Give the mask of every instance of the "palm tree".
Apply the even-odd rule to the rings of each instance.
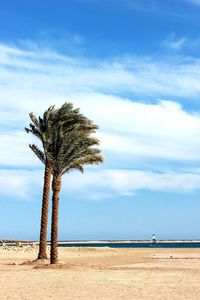
[[[54,128],[58,123],[62,124],[63,132],[64,133],[68,132],[74,128],[74,126],[81,128],[87,131],[88,129],[93,130],[97,129],[95,124],[94,124],[88,119],[81,114],[80,115],[79,109],[74,109],[72,103],[66,103],[59,109],[55,109],[54,106],[51,107],[43,114],[43,118],[40,117],[37,119],[32,112],[29,115],[31,119],[32,123],[30,123],[29,128],[24,128],[27,132],[32,134],[39,138],[42,143],[43,149],[44,149],[46,143],[50,140],[52,140],[51,136],[53,132],[52,128]],[[48,221],[48,216],[49,200],[51,177],[51,165],[49,160],[43,151],[39,149],[35,144],[28,145],[35,154],[42,162],[45,166],[44,177],[43,193],[42,202],[41,223],[40,230],[40,239],[39,248],[38,259],[47,259],[46,246],[47,233]]]
[[[53,140],[48,140],[45,144],[45,154],[49,161],[50,161],[52,174],[53,174],[52,189],[53,193],[52,198],[52,212],[51,235],[51,253],[50,258],[51,264],[55,264],[58,262],[57,239],[58,241],[58,217],[59,201],[59,197],[61,186],[61,179],[64,174],[76,169],[82,172],[84,171],[84,166],[90,164],[98,164],[103,162],[103,157],[100,150],[94,146],[99,145],[99,140],[91,135],[97,128],[97,126],[91,122],[95,126],[87,126],[87,130],[80,127],[81,126],[76,126],[71,130],[66,132],[63,127],[61,121],[53,128],[51,136]]]
[[[43,152],[35,145],[28,145],[35,154],[42,162],[45,166],[44,177],[43,191],[42,202],[41,221],[40,232],[40,237],[39,248],[38,259],[47,259],[46,246],[47,229],[48,225],[48,219],[49,197],[50,192],[51,176],[51,171],[50,164],[48,160],[45,156]],[[34,113],[30,113],[29,115],[33,123],[30,124],[30,128],[25,128],[28,134],[30,132],[36,136],[43,142],[43,137],[45,130],[46,127],[41,126],[44,122],[44,118],[39,118],[39,120],[32,114]]]

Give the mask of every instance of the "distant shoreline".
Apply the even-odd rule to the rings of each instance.
[[[60,241],[57,243],[62,244],[72,244],[70,243],[77,244],[83,244],[81,243],[88,244],[94,244],[100,243],[98,244],[111,243],[121,244],[128,243],[126,244],[133,243],[150,243],[153,241],[151,240],[81,240],[77,241],[71,240],[72,241],[67,240],[69,241]],[[183,240],[177,239],[179,240],[156,240],[157,243],[180,243],[178,242],[183,243],[200,243],[200,238],[198,241],[197,239],[193,240]]]
[[[153,241],[151,240],[68,240],[64,241],[58,241],[59,246],[60,245],[65,244],[89,244],[105,244],[103,243],[111,244],[113,243],[118,244],[122,244],[127,243],[127,244],[131,243],[132,244],[146,243],[150,243]],[[200,243],[200,239],[171,239],[169,240],[156,240],[157,243]],[[20,242],[24,244],[34,243],[38,244],[39,242],[40,241],[28,240],[24,240],[4,239],[0,239],[0,243],[15,243]],[[50,241],[47,241],[47,244],[50,244]]]

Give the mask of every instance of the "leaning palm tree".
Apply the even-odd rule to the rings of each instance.
[[[72,103],[65,103],[61,108],[57,109],[53,106],[48,109],[43,115],[43,117],[36,118],[33,113],[29,113],[32,123],[30,123],[29,128],[25,128],[28,133],[31,133],[40,139],[42,143],[43,149],[48,141],[52,139],[53,129],[58,123],[62,124],[63,134],[71,130],[76,126],[76,128],[81,128],[84,130],[96,130],[96,125],[88,119],[81,114],[78,109],[74,109]],[[35,144],[28,145],[35,154],[42,162],[45,166],[44,177],[43,193],[42,202],[41,223],[40,230],[40,239],[39,248],[38,259],[47,259],[46,246],[47,233],[48,219],[49,197],[50,192],[51,172],[51,167],[50,162],[46,155],[45,156],[45,151],[40,150]]]
[[[38,259],[47,259],[46,246],[47,229],[48,223],[48,219],[49,197],[50,192],[51,176],[51,172],[50,163],[43,153],[36,145],[32,144],[28,145],[35,154],[42,162],[45,166],[44,175],[43,192],[42,201],[41,224],[40,229],[40,237],[39,248]],[[26,133],[31,133],[37,137],[43,142],[43,136],[45,132],[46,128],[46,126],[42,126],[44,123],[45,117],[37,119],[33,114],[34,113],[30,113],[29,115],[31,119],[32,123],[29,124],[30,128],[26,128],[24,129],[28,132]]]
[[[76,169],[82,172],[84,171],[84,166],[90,164],[98,164],[103,162],[103,157],[100,150],[95,146],[99,145],[99,140],[95,137],[91,135],[97,127],[96,125],[95,128],[87,127],[87,130],[84,130],[78,126],[74,126],[74,128],[70,131],[65,132],[63,125],[60,123],[53,128],[52,140],[48,140],[45,144],[45,154],[49,161],[50,161],[52,174],[53,174],[52,189],[53,193],[52,198],[52,212],[51,235],[51,251],[50,258],[51,264],[55,264],[58,262],[57,239],[58,241],[58,217],[59,201],[59,197],[61,186],[61,179],[64,174]]]

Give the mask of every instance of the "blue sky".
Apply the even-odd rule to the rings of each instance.
[[[106,158],[105,163],[100,166],[86,168],[84,175],[75,172],[63,177],[60,207],[59,239],[149,239],[154,232],[160,238],[200,238],[200,201],[200,104],[200,58],[199,54],[200,38],[200,0],[171,1],[134,0],[83,0],[31,1],[7,0],[0,4],[0,132],[1,137],[0,158],[0,203],[1,207],[0,238],[38,239],[39,233],[43,167],[27,146],[31,142],[38,142],[31,136],[26,134],[23,129],[29,123],[28,114],[31,110],[37,115],[41,115],[46,108],[53,104],[59,106],[66,101],[70,101],[86,115],[94,120],[100,127],[98,134],[103,152]]]

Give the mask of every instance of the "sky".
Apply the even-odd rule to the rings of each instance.
[[[59,240],[110,239],[150,239],[154,232],[158,239],[200,239],[200,233],[200,85],[200,0],[54,0],[9,0],[0,2],[0,146],[0,238],[27,239],[38,240],[39,234],[44,166],[37,159],[28,147],[29,143],[41,144],[38,140],[24,131],[24,127],[29,125],[29,111],[39,116],[50,106],[54,104],[58,107],[67,101],[71,102],[100,127],[97,134],[106,161],[100,166],[87,167],[84,174],[74,172],[63,176],[59,217]]]

